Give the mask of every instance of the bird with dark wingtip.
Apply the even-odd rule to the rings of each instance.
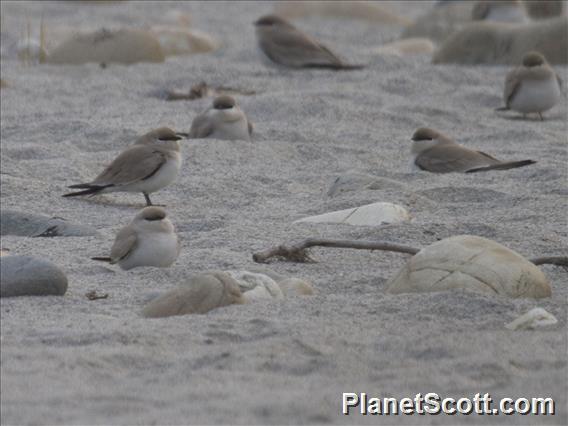
[[[211,138],[229,140],[241,140],[250,141],[253,130],[253,126],[245,114],[240,108],[233,97],[226,95],[221,95],[214,99],[212,106],[194,118],[189,134],[189,138]]]
[[[175,181],[181,167],[182,160],[179,141],[183,137],[168,128],[159,128],[144,135],[138,139],[136,143],[125,150],[120,154],[91,182],[72,185],[68,188],[84,190],[65,194],[64,197],[70,197],[87,195],[91,196],[111,192],[139,192],[143,194],[148,206],[152,205],[149,195],[167,186]]]
[[[497,159],[483,152],[469,149],[455,142],[447,136],[430,128],[418,128],[412,136],[413,143],[411,148],[412,160],[412,166],[421,170],[436,173],[450,173],[454,172],[463,173],[471,173],[495,170],[504,170],[521,167],[536,163],[534,160],[526,160],[505,162]]]
[[[336,70],[355,70],[364,68],[364,65],[355,65],[346,63],[324,45],[303,32],[281,17],[274,15],[266,15],[254,22],[259,47],[270,60],[281,65],[293,68],[326,68]]]

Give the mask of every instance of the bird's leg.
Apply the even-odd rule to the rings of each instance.
[[[145,196],[146,204],[147,206],[151,206],[153,205],[148,194],[144,192],[143,191],[144,198]]]
[[[544,119],[541,112],[538,112],[538,114],[540,118],[541,121],[544,121]]]

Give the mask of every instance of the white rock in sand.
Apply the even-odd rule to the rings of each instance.
[[[541,328],[545,328],[557,324],[558,320],[551,314],[542,308],[537,307],[520,316],[513,321],[504,326],[506,328],[512,330],[531,330]]]
[[[389,55],[403,56],[419,54],[430,54],[434,52],[435,46],[431,40],[427,38],[405,38],[407,39],[398,40],[373,49],[371,52],[376,54]]]
[[[187,282],[178,287],[171,290],[149,302],[142,311],[143,316],[153,318],[192,314],[203,314],[211,310],[216,308],[233,304],[240,304],[245,302],[237,282],[228,274],[221,271],[215,271],[196,275],[189,278]]]
[[[46,62],[53,64],[81,64],[93,62],[98,63],[112,63],[131,64],[139,62],[162,62],[166,59],[158,39],[152,32],[140,29],[126,28],[125,29],[113,30],[102,29],[94,32],[76,34],[63,41],[57,46],[48,52]]]
[[[220,43],[207,34],[197,30],[192,30],[167,26],[153,26],[150,30],[157,38],[161,46],[163,52],[166,56],[203,53],[215,50],[220,47]]]
[[[484,293],[495,294],[516,298],[521,297],[543,298],[551,296],[551,287],[546,277],[539,268],[517,253],[491,240],[476,236],[462,235],[448,238],[435,243],[423,249],[411,258],[395,277],[391,278],[386,285],[388,293],[431,292],[461,289]]]
[[[354,208],[331,212],[320,215],[308,217],[298,220],[292,223],[302,223],[306,222],[319,223],[331,223],[346,224],[358,226],[379,226],[385,224],[398,223],[410,220],[410,215],[404,207],[395,204],[383,202],[378,202]]]
[[[304,280],[297,278],[288,278],[277,283],[285,296],[303,296],[316,294],[315,293],[314,289],[310,283]]]
[[[241,270],[230,270],[225,272],[233,278],[237,282],[245,300],[250,302],[262,299],[281,299],[285,297],[280,287],[277,282],[265,274],[257,273]]]

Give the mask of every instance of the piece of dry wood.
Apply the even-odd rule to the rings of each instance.
[[[374,241],[338,240],[309,238],[297,244],[289,245],[280,245],[261,252],[253,253],[253,260],[258,263],[266,263],[271,257],[281,257],[288,261],[299,262],[315,262],[309,255],[306,250],[311,247],[317,246],[339,248],[346,248],[372,250],[379,250],[405,253],[415,255],[420,249],[388,242]]]
[[[309,238],[298,243],[289,245],[281,245],[259,252],[253,254],[253,260],[258,263],[267,263],[270,258],[279,257],[287,261],[304,263],[309,262],[315,262],[315,260],[309,256],[307,249],[317,246],[339,248],[347,248],[369,250],[378,250],[404,253],[414,255],[421,249],[389,242],[379,241],[334,240],[330,239],[325,239]],[[529,259],[533,264],[538,265],[549,264],[559,266],[568,267],[568,256],[548,256]]]
[[[86,293],[85,295],[88,299],[92,301],[92,300],[105,299],[109,297],[108,293],[98,294],[96,290],[92,290],[92,291]]]
[[[529,259],[533,264],[537,265],[550,264],[552,265],[568,267],[568,256],[549,256],[547,257],[542,257]]]

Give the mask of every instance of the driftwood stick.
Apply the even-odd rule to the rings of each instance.
[[[552,256],[548,257],[542,257],[530,259],[531,262],[536,265],[541,265],[548,264],[560,266],[568,267],[568,256]]]
[[[266,263],[271,257],[281,257],[288,261],[299,262],[312,262],[314,261],[305,250],[311,247],[317,246],[339,248],[346,248],[370,250],[377,250],[390,251],[410,254],[415,255],[420,249],[388,242],[375,241],[338,240],[310,238],[299,243],[287,246],[281,245],[259,252],[253,254],[253,260],[258,263]]]

